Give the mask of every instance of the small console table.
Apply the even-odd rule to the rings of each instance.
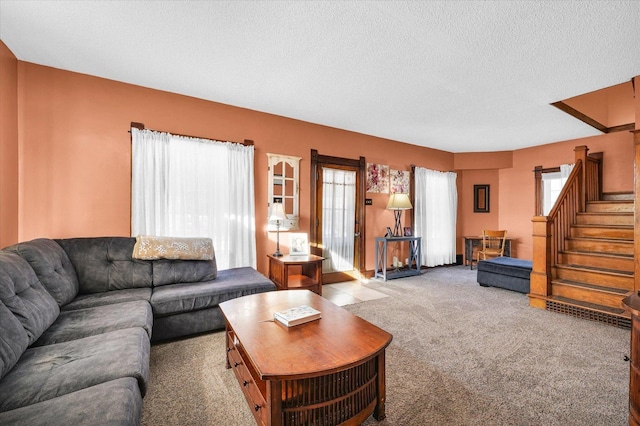
[[[322,267],[323,257],[314,255],[298,256],[285,255],[277,257],[269,254],[269,277],[274,283],[278,290],[301,289],[307,289],[312,291],[319,295],[322,295]]]
[[[376,237],[375,258],[376,262],[374,278],[382,278],[384,282],[390,279],[419,275],[421,268],[421,237],[408,237],[401,236],[399,237]],[[408,264],[401,268],[387,268],[387,248],[389,243],[399,243],[405,241],[409,243],[409,249]]]

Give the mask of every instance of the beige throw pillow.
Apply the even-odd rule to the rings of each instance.
[[[150,236],[139,235],[136,238],[132,256],[135,259],[147,260],[168,259],[193,260],[213,260],[215,255],[211,238],[190,238],[172,237]]]

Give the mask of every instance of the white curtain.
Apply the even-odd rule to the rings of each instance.
[[[450,172],[443,172],[415,167],[415,203],[414,207],[415,223],[415,235],[422,238],[422,249],[421,264],[428,267],[456,263],[456,230],[457,202],[456,173]]]
[[[323,255],[326,259],[323,263],[323,272],[342,271],[350,271],[354,269],[354,251],[356,176],[356,172],[327,168],[323,168],[323,222],[322,233]]]
[[[573,169],[575,164],[562,164],[560,167],[560,172],[542,173],[542,181],[543,215],[547,216],[553,207],[562,189]]]
[[[132,128],[132,236],[143,235],[186,237],[210,237],[213,241],[218,269],[246,266],[256,267],[255,216],[254,193],[254,147],[231,143],[184,137],[158,132]]]
[[[563,187],[565,184],[574,167],[575,164],[562,164],[560,167],[561,181]]]

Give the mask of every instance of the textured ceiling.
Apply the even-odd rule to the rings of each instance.
[[[188,1],[0,1],[0,38],[20,60],[191,96],[413,144],[455,152],[510,150],[601,133],[548,104],[620,83],[640,74],[640,1],[523,1],[519,2],[449,1],[408,2],[392,1],[236,2]]]

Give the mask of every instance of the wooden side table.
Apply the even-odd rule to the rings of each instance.
[[[278,257],[269,254],[269,277],[274,283],[278,290],[301,289],[307,289],[312,291],[319,295],[322,295],[322,262],[324,258],[316,255],[298,256],[285,255]]]

